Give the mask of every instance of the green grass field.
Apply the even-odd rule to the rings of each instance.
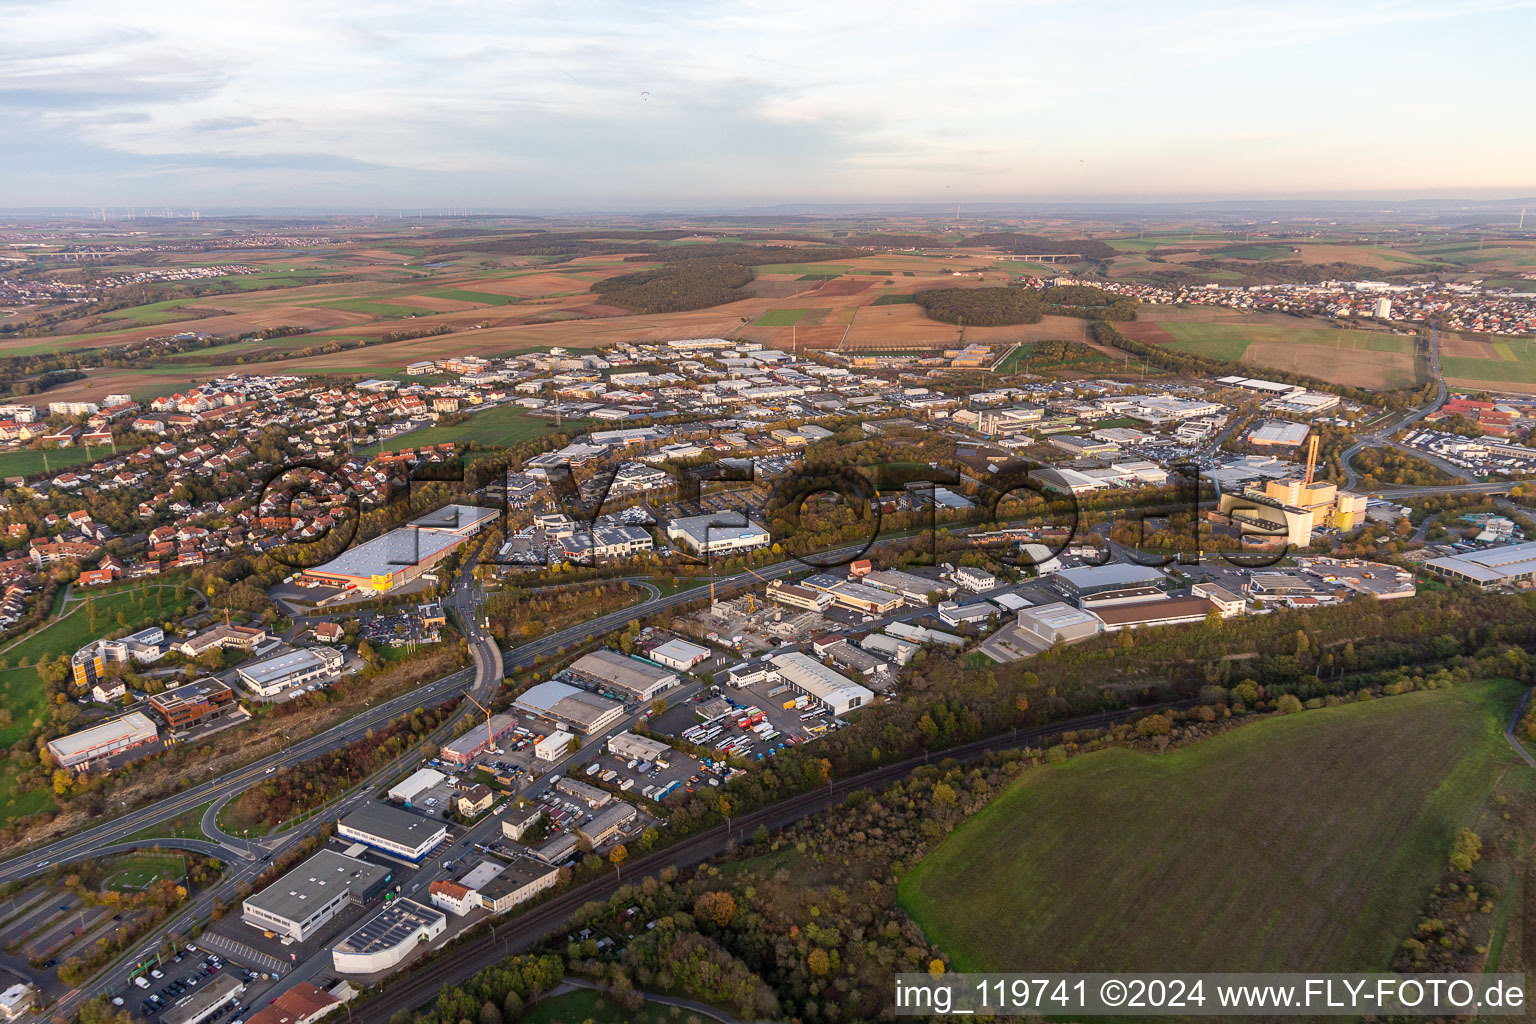
[[[1385,970],[1444,865],[1453,832],[1473,820],[1512,757],[1501,731],[1521,692],[1513,681],[1489,681],[1262,720],[1160,756],[1113,748],[1029,772],[994,802],[962,824],[899,883],[900,902],[963,970],[1115,971],[1202,970]]]
[[[1536,384],[1536,344],[1526,340],[1498,342],[1490,346],[1492,354],[1499,358],[1452,357],[1441,356],[1441,370],[1447,378],[1477,381],[1488,381],[1510,383]]]
[[[396,450],[455,441],[480,443],[486,445],[507,445],[561,431],[574,431],[582,429],[583,421],[568,420],[558,429],[552,421],[530,417],[520,408],[501,406],[483,412],[471,413],[463,423],[450,426],[433,426],[398,437],[366,449],[363,454],[372,454],[382,450]]]
[[[875,306],[905,304],[910,304],[916,301],[913,293],[886,293],[877,298],[871,305]]]
[[[211,801],[171,819],[149,826],[123,838],[123,842],[136,842],[162,838],[209,839],[201,827],[201,818],[211,804]]]
[[[809,313],[810,309],[774,309],[766,312],[755,321],[755,325],[780,327],[795,325]]]
[[[1351,330],[1326,327],[1284,326],[1230,322],[1202,323],[1198,322],[1158,321],[1158,325],[1178,340],[1170,348],[1210,355],[1217,351],[1245,350],[1250,343],[1258,342],[1314,346],[1334,349],[1399,353],[1412,353],[1414,338],[1384,332]],[[1236,356],[1217,355],[1216,358],[1233,359],[1240,358],[1240,353]]]
[[[11,476],[29,476],[46,472],[57,473],[74,466],[92,462],[106,457],[111,454],[111,448],[106,446],[40,450],[24,449],[0,452],[0,477]]]
[[[186,863],[184,857],[171,853],[137,852],[115,859],[108,865],[110,872],[104,883],[105,889],[118,890],[125,889],[142,890],[157,881],[168,878],[180,880],[186,876]]]
[[[506,305],[518,300],[511,296],[489,292],[485,292],[454,288],[431,290],[419,293],[428,297],[491,305]]]
[[[385,317],[406,317],[416,315],[424,316],[432,315],[433,311],[429,309],[364,299],[344,299],[314,304],[328,308],[333,308]]]
[[[61,616],[1,650],[0,655],[8,666],[18,666],[23,658],[34,667],[40,658],[71,654],[87,643],[125,627],[135,629],[166,621],[174,621],[192,607],[195,600],[189,595],[177,601],[174,584],[153,585],[144,596],[134,584],[110,591],[85,592],[82,600],[72,600]],[[0,747],[9,746],[27,734],[42,709],[44,691],[36,670],[30,667],[0,671],[0,703],[11,712],[11,724],[0,729]],[[94,603],[96,612],[94,629],[88,601]]]

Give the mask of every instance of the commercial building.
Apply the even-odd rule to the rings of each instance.
[[[715,554],[755,549],[766,546],[771,540],[768,530],[739,513],[719,513],[673,519],[668,525],[666,532],[668,539],[678,543],[699,554]]]
[[[254,694],[270,697],[317,681],[331,679],[338,675],[345,661],[344,655],[339,651],[324,647],[298,649],[237,668],[236,672],[242,684]]]
[[[13,1021],[28,1014],[36,1004],[38,991],[37,986],[24,982],[11,985],[0,993],[0,1020]]]
[[[234,648],[251,652],[267,640],[267,634],[264,629],[237,625],[226,622],[215,626],[201,633],[172,645],[172,649],[190,658],[197,658],[216,648],[223,649]]]
[[[776,607],[781,605],[806,611],[820,613],[832,604],[832,597],[828,592],[815,590],[795,584],[774,580],[769,583],[766,589],[766,600]]]
[[[51,755],[61,767],[82,771],[88,770],[92,763],[157,740],[158,736],[157,728],[147,716],[137,711],[51,741],[47,745]]]
[[[1246,601],[1242,596],[1235,594],[1218,584],[1209,582],[1202,582],[1194,585],[1191,589],[1192,596],[1208,599],[1226,619],[1243,613],[1246,608]]]
[[[350,549],[328,563],[305,571],[305,577],[338,587],[386,592],[413,580],[439,563],[468,539],[494,523],[500,514],[497,510],[457,504],[450,504],[387,533]]]
[[[392,878],[393,870],[327,849],[322,849],[263,890],[247,898],[242,905],[242,918],[248,925],[299,942],[305,941],[347,906],[364,904],[385,890]]]
[[[515,716],[503,713],[491,715],[486,723],[476,723],[464,734],[442,745],[439,750],[439,758],[451,764],[467,765],[478,755],[490,749],[498,741],[511,734],[516,727],[517,721]]]
[[[623,704],[561,682],[551,680],[537,684],[520,694],[514,702],[514,708],[565,724],[582,734],[600,732],[621,719],[624,713]]]
[[[516,807],[509,808],[502,817],[502,831],[504,836],[515,841],[520,841],[543,817],[545,812],[542,807],[536,804],[532,804],[520,808]]]
[[[396,967],[418,949],[424,947],[446,930],[447,918],[441,911],[409,899],[396,899],[334,947],[332,953],[334,970],[343,974],[373,974]]]
[[[446,775],[432,768],[422,768],[389,790],[387,795],[390,799],[408,806],[416,799],[446,781]]]
[[[619,837],[620,833],[638,818],[638,810],[632,805],[623,801],[614,801],[593,815],[590,821],[576,827],[576,831],[590,842],[595,849]]]
[[[617,757],[651,761],[668,758],[672,753],[672,748],[668,744],[649,736],[643,736],[630,731],[626,731],[617,734],[606,741],[609,753]]]
[[[172,731],[180,731],[209,720],[217,719],[228,709],[236,706],[234,693],[228,686],[211,677],[207,677],[149,697],[149,704],[161,716]]]
[[[1248,437],[1249,443],[1258,446],[1296,448],[1306,441],[1311,429],[1307,425],[1283,420],[1270,420],[1251,431]]]
[[[1446,579],[1469,584],[1485,589],[1503,585],[1527,584],[1536,579],[1536,541],[1490,548],[1485,550],[1433,559],[1425,563],[1428,570]]]
[[[382,804],[365,803],[338,821],[337,834],[413,862],[418,862],[447,837],[447,826],[423,816]]]
[[[1054,574],[1053,578],[1068,596],[1075,599],[1096,593],[1140,587],[1157,587],[1165,583],[1166,577],[1160,570],[1150,567],[1118,562],[1099,566],[1087,566],[1064,569]]]
[[[865,614],[885,614],[898,608],[904,603],[903,597],[897,594],[861,583],[843,582],[828,592],[834,604]]]
[[[945,601],[938,604],[935,610],[941,621],[948,626],[957,627],[967,623],[975,625],[983,624],[1002,611],[998,606],[986,601],[980,601],[970,604],[962,604],[957,601]]]
[[[952,596],[956,589],[954,585],[941,580],[931,579],[898,570],[874,570],[863,576],[861,582],[868,586],[888,591],[898,595],[913,606],[927,606],[929,594],[937,592],[944,597]]]
[[[519,856],[510,861],[492,878],[477,888],[480,906],[494,915],[504,914],[558,883],[559,869],[528,856]]]
[[[596,809],[607,805],[616,798],[606,791],[566,776],[562,776],[554,780],[553,786],[555,790],[584,804],[589,808]]]
[[[1086,639],[1100,632],[1103,627],[1102,620],[1094,613],[1062,602],[1042,605],[1024,609],[1018,612],[1017,623],[1021,631],[1047,645],[1053,645],[1059,642],[1071,643]]]
[[[687,671],[708,658],[710,654],[708,649],[681,639],[674,638],[646,652],[647,657],[658,664],[681,671]]]
[[[1103,623],[1105,633],[1144,627],[1200,623],[1212,612],[1217,610],[1216,606],[1206,598],[1192,596],[1124,604],[1098,609],[1094,613]]]
[[[610,527],[597,527],[587,530],[577,530],[565,539],[563,551],[566,558],[573,561],[584,563],[617,558],[623,558],[652,551],[654,544],[651,534],[639,526],[621,525]]]
[[[428,898],[433,905],[462,917],[479,906],[478,893],[459,882],[439,878],[428,885]]]
[[[576,680],[590,683],[604,690],[621,694],[629,701],[648,701],[662,691],[678,684],[678,675],[654,664],[607,649],[599,649],[577,659],[567,671]]]
[[[197,1024],[212,1017],[217,1011],[242,994],[246,988],[245,982],[231,971],[221,971],[205,981],[201,986],[179,999],[163,1012],[160,1019],[164,1024]]]
[[[574,735],[561,729],[556,730],[534,744],[534,755],[536,759],[553,762],[559,760],[568,754]]]
[[[801,652],[790,652],[773,656],[770,660],[784,681],[828,707],[834,715],[840,715],[866,704],[873,698],[873,692]]]

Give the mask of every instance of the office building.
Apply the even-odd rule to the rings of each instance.
[[[305,941],[346,907],[364,904],[386,890],[393,876],[393,870],[327,849],[322,849],[262,890],[247,898],[242,905],[242,919],[251,926],[299,942]]]
[[[345,660],[344,653],[328,647],[298,649],[236,668],[237,675],[243,685],[255,695],[270,697],[319,681],[332,679],[339,674]]]
[[[403,897],[390,902],[376,915],[342,940],[332,951],[333,968],[340,974],[374,974],[396,967],[417,950],[425,947],[446,930],[447,916],[437,909]]]
[[[158,736],[157,728],[147,716],[136,711],[51,741],[47,745],[50,754],[61,767],[82,771],[88,770],[95,762],[157,740]]]
[[[412,862],[418,862],[447,838],[447,828],[442,823],[414,813],[382,804],[366,803],[338,821],[337,834]]]

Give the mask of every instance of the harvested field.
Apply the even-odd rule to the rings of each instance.
[[[929,320],[921,308],[913,304],[882,306],[870,306],[859,309],[847,336],[846,346],[850,348],[899,349],[922,349],[952,346],[961,338],[959,326]]]
[[[844,297],[858,295],[876,286],[876,281],[866,279],[862,280],[847,278],[837,278],[818,285],[812,284],[809,293],[817,298]]]
[[[1277,369],[1318,377],[1337,383],[1376,390],[1387,390],[1414,386],[1415,382],[1414,357],[1410,354],[1343,349],[1333,350],[1283,342],[1255,341],[1249,345],[1242,359],[1243,364]]]

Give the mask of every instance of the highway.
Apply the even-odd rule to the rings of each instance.
[[[482,969],[538,943],[561,930],[570,916],[587,902],[607,899],[625,879],[636,880],[671,866],[686,869],[725,852],[732,840],[739,841],[761,825],[775,831],[836,804],[856,790],[888,787],[928,761],[928,756],[919,756],[843,779],[830,781],[827,787],[794,796],[692,835],[664,849],[635,858],[625,866],[621,877],[617,872],[579,885],[455,948],[451,957],[430,960],[384,982],[378,996],[349,1013],[353,1024],[387,1024],[392,1015],[402,1009],[416,1009],[435,999],[444,987],[465,983]],[[976,760],[992,752],[1014,749],[1024,743],[1067,730],[1109,725],[1146,712],[1193,706],[1193,699],[1156,706],[1101,713],[1043,727],[1019,730],[936,752],[934,759]]]
[[[1397,420],[1363,436],[1341,454],[1341,461],[1345,474],[1344,491],[1358,491],[1359,474],[1352,465],[1352,459],[1361,451],[1370,445],[1395,447],[1423,458],[1430,458],[1423,453],[1392,441],[1392,435],[1416,422],[1442,406],[1450,395],[1440,365],[1440,351],[1438,331],[1431,328],[1428,367],[1431,378],[1436,382],[1436,396],[1424,405],[1409,411]],[[1458,479],[1469,479],[1464,472],[1449,464],[1429,459]]]

